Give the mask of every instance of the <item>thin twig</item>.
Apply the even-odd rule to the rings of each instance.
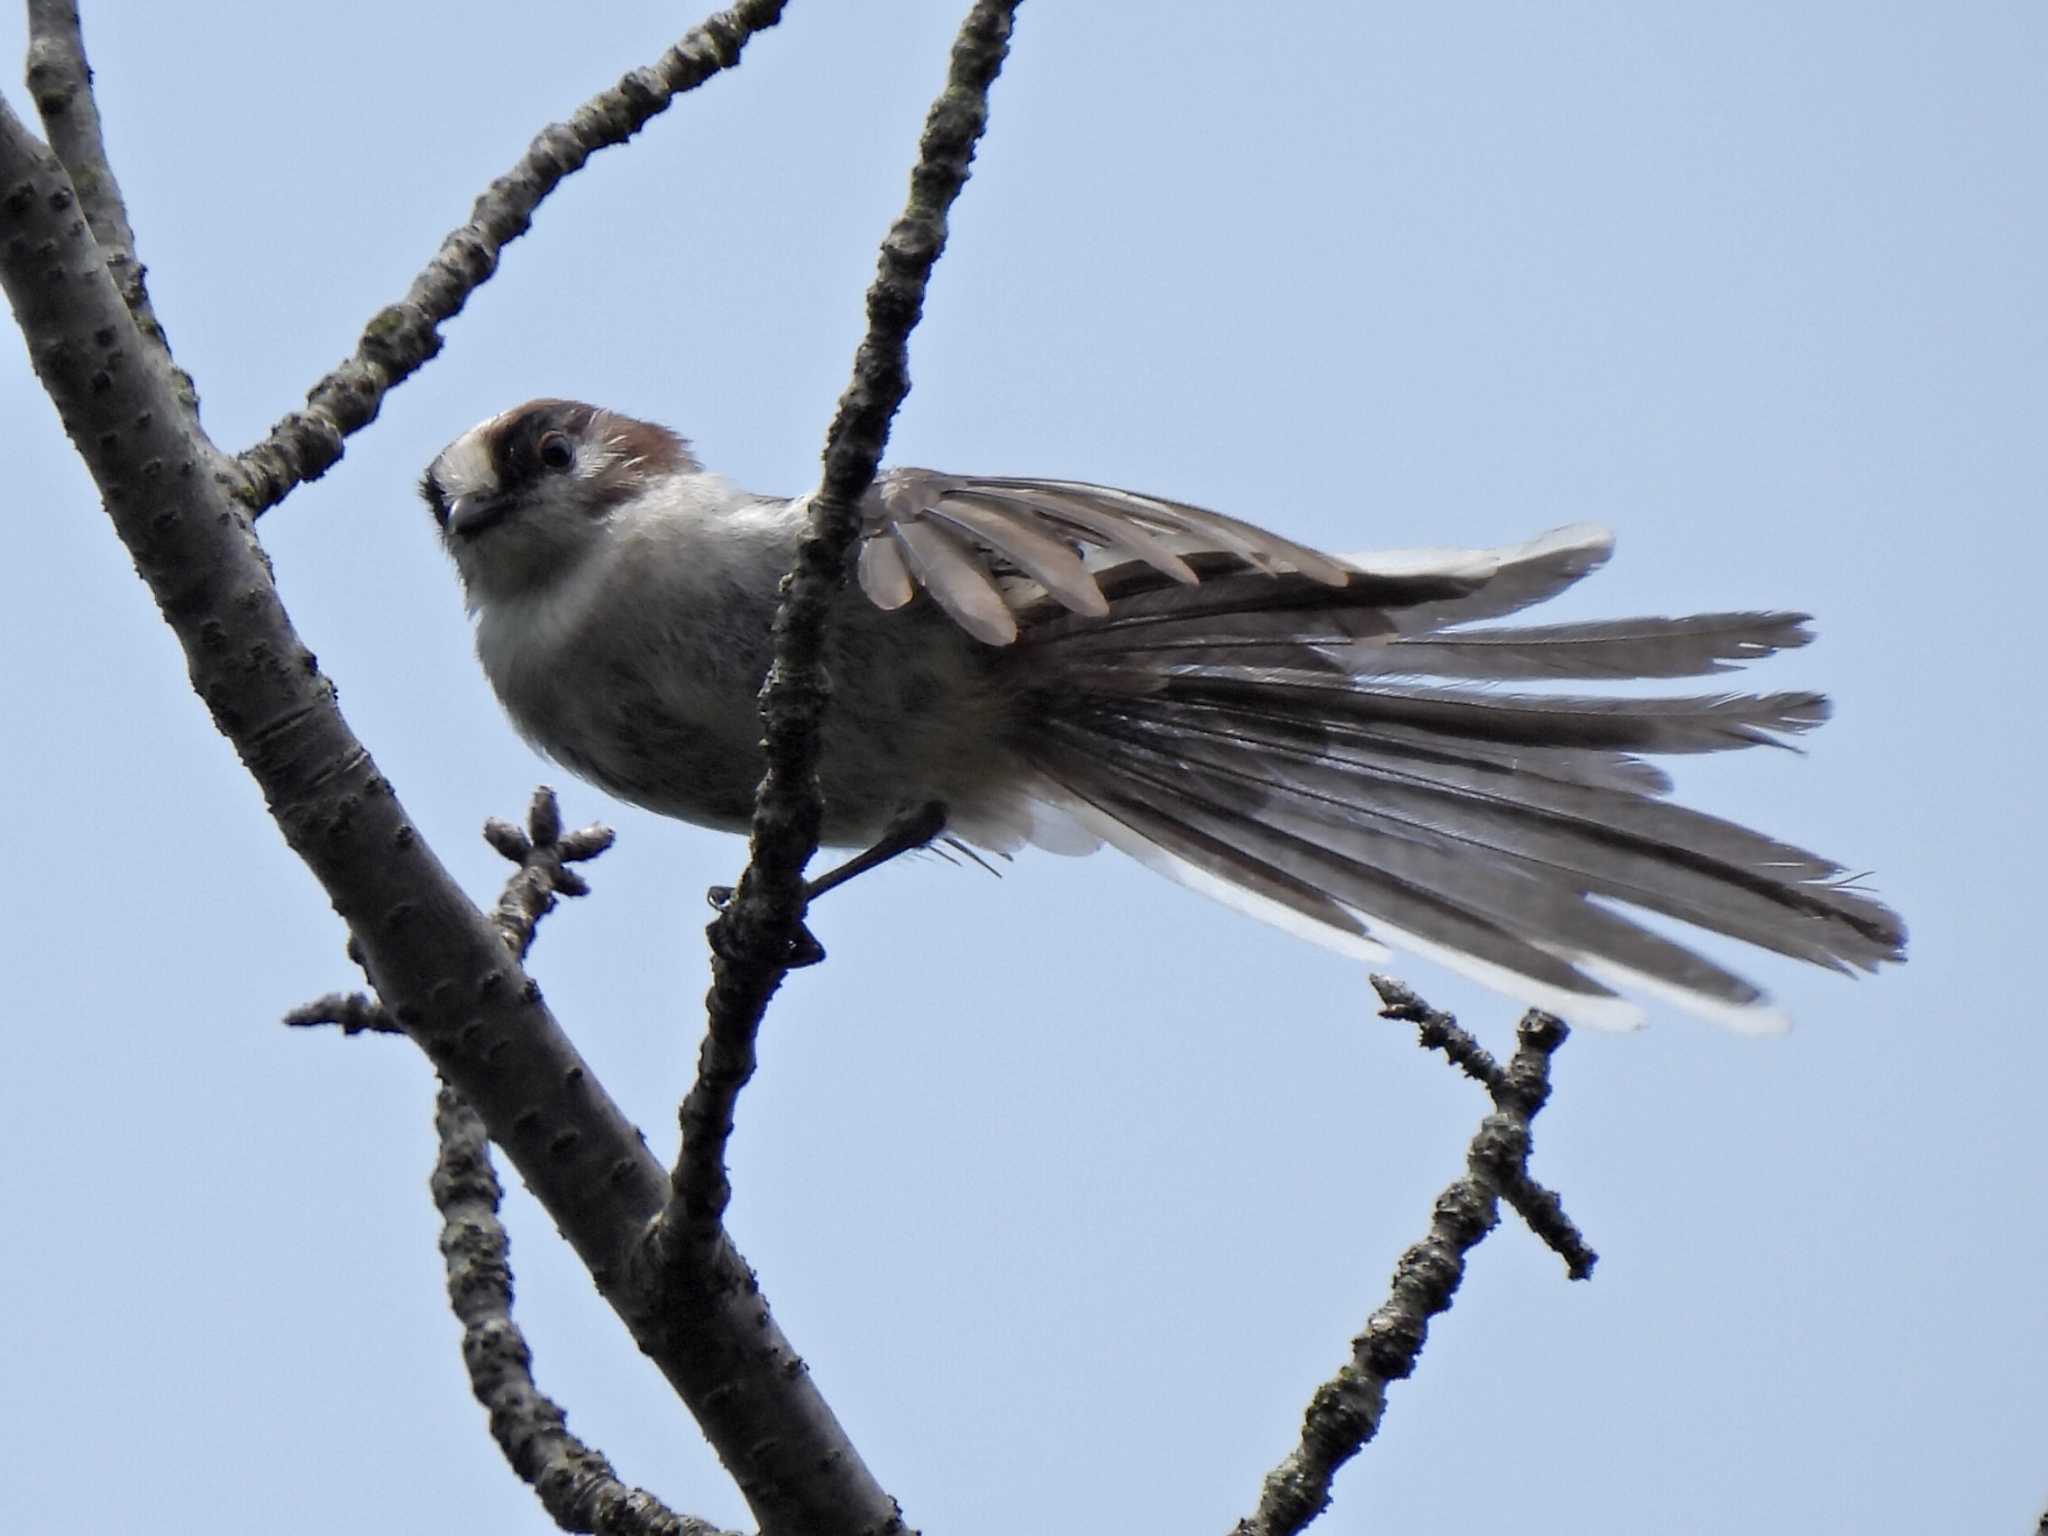
[[[53,151],[65,166],[94,239],[142,335],[168,358],[168,341],[151,303],[121,191],[110,164],[93,90],[77,6],[70,0],[29,0],[28,86]],[[196,415],[198,397],[189,375],[177,370],[189,407]]]
[[[1256,1512],[1236,1526],[1236,1536],[1294,1536],[1329,1505],[1334,1474],[1376,1434],[1384,1414],[1388,1385],[1412,1374],[1426,1339],[1430,1320],[1448,1310],[1464,1273],[1465,1256],[1498,1224],[1498,1205],[1512,1176],[1526,1177],[1531,1120],[1547,1094],[1549,1061],[1568,1033],[1561,1021],[1532,1009],[1518,1027],[1518,1050],[1506,1070],[1493,1069],[1504,1090],[1469,1144],[1466,1175],[1445,1189],[1436,1201],[1428,1235],[1400,1257],[1387,1299],[1371,1316],[1353,1344],[1352,1359],[1316,1391],[1305,1414],[1299,1445],[1265,1480]],[[1411,992],[1395,983],[1388,1005],[1435,1014]],[[1471,1073],[1477,1045],[1451,1047],[1431,1040]],[[1445,1014],[1439,1026],[1457,1027]]]
[[[681,1107],[682,1147],[672,1178],[672,1195],[653,1234],[656,1260],[665,1263],[678,1243],[701,1242],[716,1236],[732,1193],[723,1160],[738,1093],[754,1072],[756,1035],[766,1004],[783,979],[804,909],[802,870],[818,845],[821,803],[816,771],[819,728],[831,689],[822,664],[827,613],[844,582],[861,522],[860,504],[878,468],[892,417],[908,391],[907,341],[921,313],[928,276],[946,241],[948,211],[962,188],[986,121],[988,92],[1006,56],[1016,0],[977,0],[954,44],[947,82],[927,117],[906,209],[883,242],[875,281],[867,294],[868,329],[828,436],[821,487],[811,499],[810,524],[774,622],[775,659],[761,693],[769,768],[757,794],[747,866],[732,899],[710,928],[713,974],[697,1076]]]
[[[1419,1042],[1424,1048],[1442,1051],[1446,1058],[1497,1097],[1506,1078],[1497,1060],[1449,1014],[1428,1005],[1405,984],[1392,977],[1376,974],[1369,977],[1383,1004],[1381,1016],[1416,1024]]]
[[[552,124],[539,134],[513,168],[478,199],[469,221],[449,235],[402,299],[371,318],[353,356],[309,390],[306,409],[285,416],[264,440],[237,456],[248,482],[241,495],[251,516],[259,516],[304,481],[317,478],[342,457],[345,438],[375,419],[385,395],[440,350],[439,327],[460,311],[470,294],[493,273],[503,247],[526,231],[539,204],[597,150],[622,144],[681,95],[736,64],[749,38],[779,21],[787,0],[744,0],[692,27],[654,66],[633,71],[579,108],[567,123]]]
[[[1546,1055],[1520,1051],[1505,1070],[1452,1016],[1428,1005],[1404,984],[1391,977],[1375,975],[1370,978],[1383,1003],[1382,1016],[1417,1024],[1419,1041],[1425,1048],[1440,1050],[1454,1064],[1485,1087],[1499,1108],[1531,1118],[1542,1109],[1550,1093]],[[1500,1193],[1535,1235],[1564,1260],[1570,1280],[1589,1280],[1598,1257],[1565,1212],[1560,1197],[1529,1175],[1526,1157],[1494,1169]],[[1561,1044],[1567,1026],[1551,1015],[1532,1010],[1520,1025],[1525,1038],[1531,1029],[1556,1030]]]
[[[481,1118],[453,1088],[442,1087],[434,1119],[440,1146],[429,1187],[444,1222],[440,1239],[451,1305],[463,1326],[462,1354],[475,1397],[489,1412],[491,1432],[516,1473],[536,1490],[542,1504],[561,1530],[619,1536],[731,1536],[704,1521],[676,1514],[651,1494],[621,1482],[606,1458],[569,1432],[561,1409],[540,1391],[533,1377],[531,1352],[512,1314],[513,1291],[508,1238],[498,1214],[502,1191],[489,1157],[488,1138]]]
[[[501,893],[494,915],[512,953],[523,960],[530,951],[541,918],[554,909],[559,897],[579,897],[589,894],[586,880],[567,865],[596,858],[612,846],[615,833],[599,823],[566,833],[562,830],[558,803],[553,789],[542,785],[533,794],[525,830],[495,817],[485,822],[484,837],[497,852],[518,866]]]
[[[282,1023],[294,1027],[339,1026],[347,1037],[367,1033],[403,1036],[404,1031],[390,1016],[383,1006],[366,992],[344,993],[334,992],[295,1007],[283,1016]]]

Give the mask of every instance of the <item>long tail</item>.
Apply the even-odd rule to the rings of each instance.
[[[1745,1031],[1784,1025],[1755,984],[1633,920],[1617,902],[1845,973],[1903,958],[1902,921],[1818,855],[1659,798],[1670,781],[1642,757],[1775,744],[1826,719],[1827,701],[1810,692],[1641,699],[1498,690],[1500,683],[1699,677],[1809,641],[1803,614],[1735,613],[1530,627],[1462,628],[1539,602],[1601,563],[1611,546],[1604,531],[1579,527],[1504,551],[1357,556],[1352,584],[1335,588],[1297,575],[1219,572],[1193,588],[1132,565],[1101,578],[1112,607],[1104,618],[1049,612],[1021,632],[1045,682],[1029,751],[1060,804],[1097,835],[1178,880],[1339,948],[1381,960],[1387,944],[1437,958],[1511,995],[1582,1022],[1625,1027],[1641,1017],[1608,983],[1653,993]]]

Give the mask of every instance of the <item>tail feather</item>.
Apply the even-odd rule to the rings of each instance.
[[[1822,695],[1805,691],[1755,695],[1726,694],[1692,698],[1613,698],[1498,693],[1357,681],[1337,685],[1299,680],[1289,675],[1257,676],[1236,669],[1213,676],[1188,674],[1172,679],[1176,696],[1226,703],[1276,707],[1309,719],[1404,724],[1455,740],[1470,737],[1501,744],[1662,754],[1693,754],[1756,745],[1785,745],[1778,736],[1808,730],[1826,719],[1829,705]]]
[[[1449,737],[1398,723],[1367,727],[1334,721],[1316,729],[1332,739],[1362,737],[1390,752],[1427,762],[1454,765],[1480,774],[1503,773],[1651,797],[1668,794],[1673,786],[1669,775],[1655,764],[1627,753],[1580,748],[1541,747]]]
[[[1629,1023],[1634,1010],[1608,983],[1654,992],[1742,1029],[1772,1028],[1781,1022],[1754,983],[1631,917],[1633,907],[1836,971],[1870,970],[1902,956],[1905,930],[1894,914],[1819,855],[1663,799],[1670,780],[1640,757],[1780,744],[1827,718],[1826,699],[1812,692],[1635,698],[1494,691],[1489,682],[1681,677],[1716,673],[1810,640],[1804,615],[1754,612],[1494,629],[1445,628],[1518,610],[1575,580],[1606,558],[1605,540],[1571,529],[1515,550],[1459,559],[1439,551],[1349,558],[1355,588],[1281,576],[1211,574],[1191,588],[1150,567],[1099,573],[1111,612],[1098,620],[1053,607],[1028,617],[1019,637],[1046,679],[1029,746],[1038,773],[1094,832],[1182,880],[1357,953],[1379,940],[1440,958],[1509,993],[1588,1022]]]
[[[1251,871],[1266,888],[1281,885],[1317,893],[1347,909],[1370,914],[1362,928],[1369,934],[1381,928],[1427,942],[1500,973],[1513,975],[1557,998],[1580,1002],[1613,997],[1611,989],[1575,970],[1569,961],[1535,945],[1453,897],[1388,865],[1406,860],[1367,863],[1335,853],[1280,823],[1284,818],[1249,820],[1238,808],[1210,797],[1181,779],[1149,771],[1160,763],[1124,749],[1114,762],[1101,763],[1096,774],[1079,767],[1079,754],[1067,760],[1067,784],[1090,803],[1150,837],[1164,830],[1182,849],[1207,853],[1195,861],[1204,868],[1229,868],[1238,879]]]
[[[1496,681],[1678,678],[1721,673],[1782,650],[1804,646],[1812,640],[1807,614],[1737,612],[1700,615],[1680,619],[1646,618],[1577,624],[1446,631],[1421,635],[1405,634],[1380,647],[1361,647],[1347,658],[1355,672]]]
[[[1201,614],[1174,608],[1101,626],[1070,626],[1059,636],[1035,635],[1035,644],[1062,644],[1071,655],[1138,661],[1148,668],[1251,668],[1355,677],[1433,677],[1471,682],[1660,679],[1714,674],[1811,641],[1804,614],[1748,612],[1551,626],[1403,633],[1369,595],[1346,593],[1354,601],[1341,608],[1331,605],[1328,588],[1310,588],[1300,606],[1271,606],[1249,613],[1220,607]]]
[[[1063,783],[1086,810],[1095,812],[1104,839],[1129,848],[1132,836],[1168,849],[1186,863],[1162,872],[1238,906],[1237,890],[1215,891],[1208,883],[1219,878],[1229,886],[1261,892],[1276,886],[1312,893],[1350,913],[1366,913],[1362,936],[1439,960],[1462,973],[1584,1023],[1628,1029],[1641,1022],[1641,1011],[1559,954],[1533,943],[1450,896],[1380,865],[1347,858],[1283,827],[1256,820],[1149,772],[1127,757],[1089,764],[1085,750],[1063,757]],[[1352,934],[1326,931],[1308,935],[1347,951]]]
[[[1389,951],[1371,938],[1365,923],[1316,884],[1289,873],[1183,821],[1170,804],[1154,804],[1136,793],[1118,772],[1076,760],[1066,764],[1060,786],[1067,796],[1062,807],[1087,829],[1184,885],[1346,953],[1375,963],[1389,958]]]
[[[1565,964],[1594,957],[1736,1007],[1755,1005],[1763,995],[1751,984],[1681,946],[1587,901],[1586,874],[1568,863],[1575,850],[1563,844],[1548,857],[1521,852],[1512,831],[1454,826],[1407,808],[1361,815],[1347,805],[1276,783],[1243,765],[1226,766],[1209,757],[1177,757],[1123,740],[1113,746],[1118,762],[1145,761],[1152,788],[1231,822],[1238,848],[1263,850],[1269,857],[1306,858],[1330,880],[1337,895],[1377,903],[1364,908],[1418,933],[1455,944],[1472,919],[1515,941],[1514,950],[1473,951],[1511,969],[1532,950]],[[1380,888],[1395,881],[1423,903],[1389,904]],[[1832,963],[1825,951],[1794,943],[1782,947],[1801,958]],[[1560,985],[1554,966],[1543,982]]]
[[[1832,969],[1870,968],[1890,953],[1892,939],[1874,902],[1829,882],[1841,872],[1828,861],[1722,821],[1666,803],[1528,782],[1511,792],[1428,776],[1355,750],[1335,755],[1285,744],[1275,733],[1247,733],[1189,719],[1143,721],[1127,718],[1096,734],[1103,750],[1161,755],[1208,786],[1221,779],[1238,788],[1240,812],[1256,822],[1310,830],[1317,841],[1367,857],[1387,857],[1381,838],[1391,836],[1458,861],[1450,879],[1467,870],[1487,882],[1534,880],[1541,890],[1515,889],[1517,909],[1529,912],[1538,933],[1569,937],[1544,902],[1560,892],[1576,903],[1586,894],[1622,901]]]

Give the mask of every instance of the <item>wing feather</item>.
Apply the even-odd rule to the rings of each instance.
[[[983,643],[1000,646],[1010,644],[1018,635],[1015,618],[983,561],[965,541],[938,523],[919,518],[893,521],[887,531],[902,552],[909,573],[960,626]]]

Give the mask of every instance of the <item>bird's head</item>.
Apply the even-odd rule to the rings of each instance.
[[[612,517],[666,477],[700,469],[683,440],[665,428],[583,403],[538,398],[474,426],[443,450],[424,473],[420,488],[459,571],[472,608],[541,588],[569,571],[600,542]]]

